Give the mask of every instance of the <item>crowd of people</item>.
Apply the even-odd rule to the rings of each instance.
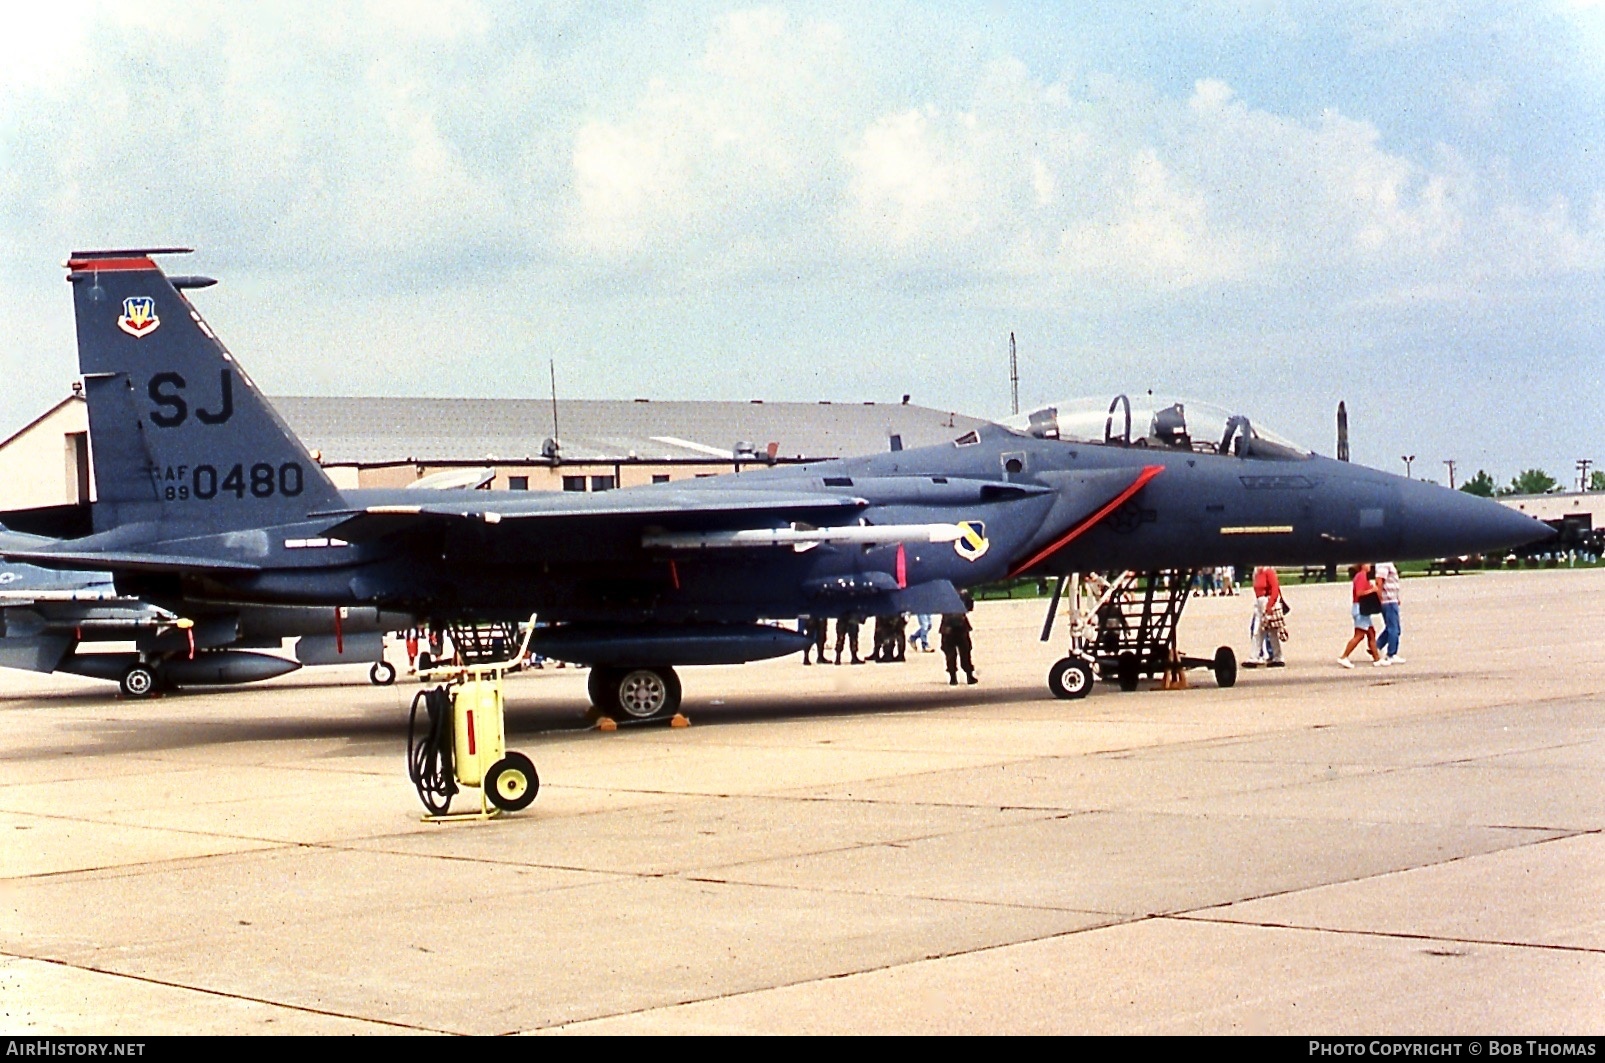
[[[1400,574],[1394,562],[1352,564],[1347,571],[1350,578],[1352,633],[1336,662],[1350,670],[1355,666],[1351,656],[1363,642],[1374,666],[1385,667],[1406,663],[1399,651],[1402,632],[1400,613]],[[1255,603],[1250,623],[1250,664],[1277,668],[1285,665],[1282,646],[1289,636],[1285,619],[1290,611],[1274,568],[1262,566],[1255,569],[1253,582]]]

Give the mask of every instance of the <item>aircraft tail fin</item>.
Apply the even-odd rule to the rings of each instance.
[[[314,510],[338,505],[339,491],[182,293],[215,282],[203,277],[167,276],[150,256],[186,252],[185,248],[74,252],[67,265],[73,289],[80,364],[87,399],[97,498],[95,531],[138,522],[183,523],[218,531],[294,522]]]

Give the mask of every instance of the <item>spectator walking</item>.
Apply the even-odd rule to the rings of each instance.
[[[1396,565],[1391,562],[1379,562],[1376,567],[1376,582],[1378,583],[1384,630],[1377,644],[1389,665],[1406,663],[1398,651],[1402,630],[1400,620],[1400,577]]]
[[[934,652],[929,643],[929,635],[932,625],[932,614],[917,614],[918,627],[910,638],[910,643],[921,652],[929,653]]]
[[[1350,655],[1363,640],[1366,644],[1374,666],[1380,666],[1387,663],[1378,650],[1373,618],[1381,612],[1380,596],[1371,576],[1370,563],[1350,567],[1352,599],[1351,612],[1354,629],[1353,635],[1338,660],[1341,667],[1353,669]]]
[[[1272,566],[1259,566],[1254,571],[1253,583],[1255,602],[1251,635],[1253,652],[1251,660],[1269,667],[1285,667],[1281,644],[1287,637],[1284,621],[1285,607],[1277,573]]]

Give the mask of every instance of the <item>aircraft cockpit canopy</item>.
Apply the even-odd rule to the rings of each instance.
[[[1276,460],[1299,460],[1309,457],[1311,452],[1243,416],[1206,402],[1160,398],[1144,393],[1133,399],[1122,393],[1110,399],[1082,398],[1050,405],[1003,420],[1004,428],[1037,438],[1087,444],[1160,449]]]

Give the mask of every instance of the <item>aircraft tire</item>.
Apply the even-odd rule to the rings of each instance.
[[[1127,651],[1119,656],[1117,667],[1117,676],[1120,689],[1125,692],[1136,691],[1140,677],[1140,664],[1136,655]]]
[[[372,684],[378,686],[386,686],[391,685],[395,682],[397,673],[395,667],[387,661],[381,661],[375,663],[370,669],[369,677]]]
[[[1068,700],[1080,699],[1086,697],[1090,691],[1094,681],[1092,666],[1083,659],[1075,657],[1066,657],[1055,663],[1049,672],[1048,683],[1050,690],[1056,698]]]
[[[121,691],[126,698],[144,698],[152,696],[160,686],[157,675],[148,665],[136,664],[129,667],[124,673],[119,683]]]
[[[617,682],[619,677],[615,669],[595,665],[590,671],[587,681],[587,693],[594,710],[604,716],[615,718],[622,714],[617,699]]]
[[[670,717],[678,711],[681,701],[681,683],[671,667],[649,667],[617,670],[610,685],[617,710],[616,720],[649,720]]]
[[[484,779],[485,791],[491,803],[499,809],[509,812],[516,812],[527,808],[536,798],[539,788],[539,779],[533,764],[526,755],[516,752],[509,752],[491,767]]]
[[[1230,647],[1220,646],[1215,653],[1212,669],[1219,687],[1228,688],[1234,686],[1237,679],[1238,665],[1234,652]]]

